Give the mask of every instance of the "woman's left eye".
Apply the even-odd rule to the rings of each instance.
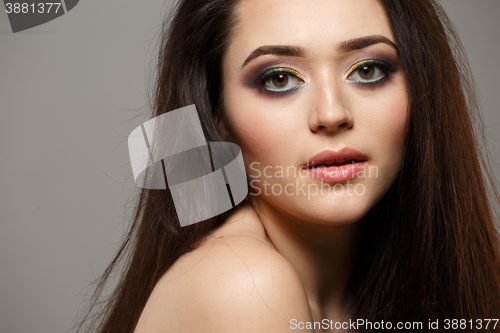
[[[293,91],[302,86],[304,82],[300,77],[299,79],[298,73],[289,69],[281,68],[274,68],[269,70],[262,74],[259,80],[264,91],[270,93],[288,93]]]
[[[347,80],[354,83],[366,85],[372,85],[376,84],[385,80],[390,73],[390,71],[387,64],[381,61],[373,60],[364,60],[352,66],[354,69],[350,71],[347,77]]]

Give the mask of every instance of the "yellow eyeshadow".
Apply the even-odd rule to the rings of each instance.
[[[304,80],[302,76],[299,72],[292,68],[286,67],[275,67],[277,68],[273,68],[273,72],[276,71],[281,71],[288,72],[298,77],[299,79]]]
[[[373,62],[378,60],[374,59],[366,59],[357,62],[350,67],[347,72],[347,76],[351,74],[355,69],[363,65],[364,64],[369,63],[373,63]]]

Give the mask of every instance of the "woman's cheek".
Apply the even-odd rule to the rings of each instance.
[[[277,120],[265,115],[258,113],[258,110],[254,110],[253,114],[242,115],[239,119],[240,121],[233,124],[233,131],[237,141],[244,153],[255,159],[259,157],[261,159],[266,159],[276,154],[279,150],[283,148],[287,138],[287,133],[282,133],[283,128]]]
[[[409,112],[407,106],[406,94],[394,94],[393,98],[387,99],[385,103],[381,103],[380,113],[383,117],[378,117],[378,121],[373,121],[372,124],[373,125],[372,132],[377,139],[376,140],[378,147],[380,162],[386,164],[386,171],[380,170],[390,178],[394,178],[399,170],[404,149],[405,137]]]
[[[407,126],[409,115],[408,105],[407,100],[406,93],[400,93],[398,97],[392,100],[387,106],[388,114],[387,118],[386,127],[387,138],[388,142],[392,142],[392,147],[395,151],[399,151],[401,155],[404,148],[404,140],[407,129]]]

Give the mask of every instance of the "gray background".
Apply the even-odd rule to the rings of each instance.
[[[12,34],[2,5],[0,14],[0,333],[51,333],[68,331],[85,298],[92,291],[85,287],[102,273],[116,251],[131,212],[131,206],[126,205],[136,192],[128,159],[127,136],[145,117],[133,117],[147,112],[146,84],[156,50],[156,39],[162,18],[170,3],[163,0],[137,1],[128,0],[112,1],[83,0],[72,10],[58,19],[24,32]],[[497,61],[500,50],[500,0],[447,0],[442,2],[462,35],[479,89],[496,175],[500,180],[500,111],[500,66]]]

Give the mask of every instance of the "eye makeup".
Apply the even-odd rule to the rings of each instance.
[[[281,61],[273,61],[254,68],[249,74],[245,75],[244,84],[259,94],[264,96],[275,97],[285,96],[294,92],[306,86],[305,79],[303,75],[291,66]],[[367,57],[360,60],[351,65],[346,72],[344,78],[347,82],[358,85],[362,88],[367,88],[380,86],[389,79],[399,70],[400,66],[396,60],[392,60],[390,56],[376,56],[374,57]]]
[[[347,71],[346,80],[349,82],[367,87],[379,85],[391,78],[394,73],[398,71],[399,67],[393,60],[382,60],[374,58],[370,58],[361,60],[353,64]]]
[[[262,72],[246,82],[251,88],[256,89],[259,93],[271,96],[278,96],[291,93],[305,85],[302,75],[296,70],[287,66],[276,66],[261,70]]]

